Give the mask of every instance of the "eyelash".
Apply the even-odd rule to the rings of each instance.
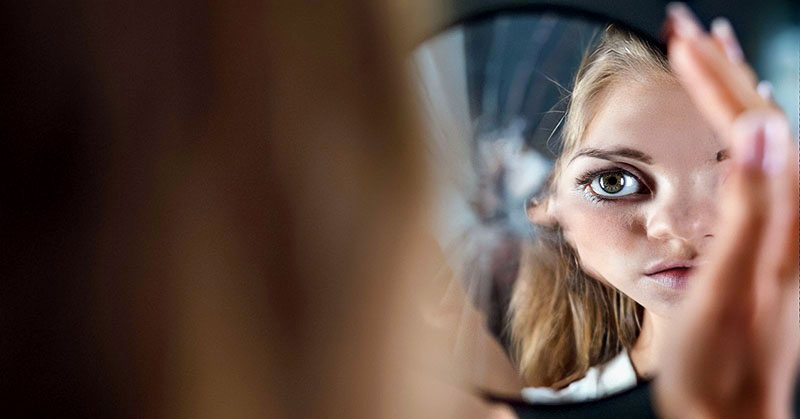
[[[645,183],[641,177],[635,175],[631,171],[616,167],[613,168],[603,169],[585,172],[584,174],[576,178],[576,184],[578,188],[583,190],[589,200],[595,203],[602,204],[609,203],[609,201],[618,201],[626,198],[607,198],[594,193],[589,185],[596,177],[610,173],[623,172],[637,179],[640,184],[649,191],[650,189],[646,182]]]

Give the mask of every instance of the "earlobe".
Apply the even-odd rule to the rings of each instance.
[[[549,198],[538,198],[534,197],[528,202],[526,210],[529,221],[536,225],[544,227],[552,227],[556,225],[556,220],[550,209],[551,204]]]

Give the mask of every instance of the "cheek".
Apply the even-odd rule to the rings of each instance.
[[[636,250],[643,235],[643,228],[637,228],[638,215],[633,205],[606,204],[601,206],[586,202],[574,202],[571,209],[562,220],[562,227],[567,239],[577,252],[587,272],[595,274],[605,278],[614,277],[627,270],[627,266],[639,259],[636,254]]]

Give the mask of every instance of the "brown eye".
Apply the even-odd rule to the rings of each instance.
[[[616,198],[635,194],[640,192],[642,188],[642,184],[635,176],[628,172],[623,170],[617,170],[596,175],[589,186],[594,194],[603,197]]]

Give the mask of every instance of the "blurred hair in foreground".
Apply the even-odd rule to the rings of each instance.
[[[424,235],[425,178],[416,123],[409,109],[401,63],[406,46],[389,3],[331,1],[310,8],[295,2],[139,2],[41,1],[3,6],[6,52],[3,111],[5,129],[3,223],[4,250],[2,374],[5,391],[32,415],[244,417],[408,417],[460,415],[449,408],[476,402],[434,377],[446,355],[423,330],[416,305],[439,262]]]

